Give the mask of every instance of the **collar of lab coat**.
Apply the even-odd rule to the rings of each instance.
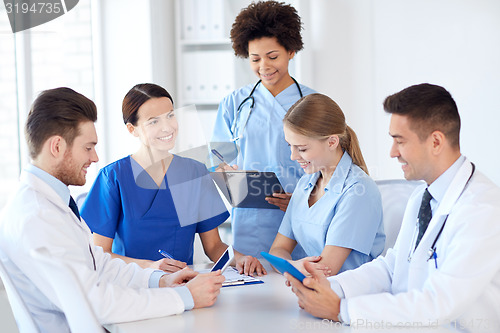
[[[68,205],[68,203],[65,203],[59,194],[48,184],[40,178],[33,174],[23,169],[20,176],[20,181],[40,193],[44,196],[56,206],[68,214],[79,226],[83,227],[83,223],[81,223],[76,216],[71,210]]]
[[[436,237],[447,216],[449,215],[453,207],[463,192],[472,173],[472,163],[466,158],[464,162],[456,174],[445,193],[444,197],[437,210],[430,222],[427,230],[422,238],[421,242],[414,253],[414,257],[422,255],[427,255],[429,248],[432,244],[431,240],[433,241]],[[426,189],[423,187],[417,196],[421,198],[422,192]]]

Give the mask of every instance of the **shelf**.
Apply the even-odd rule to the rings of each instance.
[[[231,45],[231,41],[228,37],[227,39],[200,39],[184,40],[180,40],[180,45],[183,46],[196,46],[215,45],[220,46]]]

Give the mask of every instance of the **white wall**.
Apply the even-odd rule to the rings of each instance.
[[[101,160],[98,167],[100,167],[134,152],[134,147],[138,147],[138,141],[128,133],[122,119],[121,106],[124,96],[135,84],[149,82],[156,83],[168,88],[171,93],[175,95],[174,2],[173,0],[155,0],[141,1],[140,5],[134,0],[108,0],[104,1],[95,1],[100,16],[98,23],[100,51],[97,60],[101,76],[100,90],[97,99],[99,114],[99,132],[100,142],[98,149]]]
[[[495,143],[500,141],[500,132],[496,128],[500,121],[500,99],[496,97],[500,91],[500,0],[413,0],[409,1],[391,0],[296,0],[294,4],[303,18],[305,47],[294,64],[296,79],[333,98],[343,108],[349,124],[358,134],[366,161],[374,178],[403,178],[399,163],[389,157],[391,140],[388,134],[389,116],[382,110],[382,102],[385,97],[410,85],[426,82],[442,85],[452,93],[458,105],[462,120],[461,144],[463,153],[476,163],[479,168],[500,186],[500,174],[497,167],[500,163],[500,154],[496,154]],[[126,91],[139,82],[155,82],[168,88],[175,95],[175,68],[174,1],[151,0],[142,2],[140,7],[132,0],[97,1],[101,7],[102,29],[103,106],[99,108],[104,122],[101,139],[105,146],[103,165],[132,152],[137,143],[127,132],[121,121],[121,102]]]
[[[426,82],[442,85],[452,93],[458,105],[462,121],[461,144],[463,153],[476,163],[479,168],[500,186],[500,154],[496,153],[496,143],[500,141],[500,131],[496,128],[500,121],[500,36],[500,0],[432,0],[416,1],[382,0],[373,1],[363,0],[316,0],[310,3],[309,15],[305,18],[305,27],[313,32],[307,35],[306,46],[312,66],[313,75],[305,77],[313,88],[328,95],[338,102],[345,112],[348,122],[358,133],[364,154],[371,172],[375,178],[403,178],[399,163],[389,158],[391,140],[388,134],[389,116],[384,113],[381,105],[385,97],[410,85]]]

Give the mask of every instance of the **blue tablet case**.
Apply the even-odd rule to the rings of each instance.
[[[272,265],[278,270],[282,273],[287,272],[300,281],[303,282],[305,275],[302,273],[285,259],[278,257],[275,256],[265,252],[261,252],[260,254]]]

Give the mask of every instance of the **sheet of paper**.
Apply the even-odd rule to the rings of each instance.
[[[230,265],[223,273],[226,279],[223,283],[223,286],[230,285],[235,285],[248,283],[263,282],[260,279],[253,277],[241,274],[239,274],[237,269],[231,266]],[[210,269],[199,270],[200,273],[206,273],[210,272]]]

